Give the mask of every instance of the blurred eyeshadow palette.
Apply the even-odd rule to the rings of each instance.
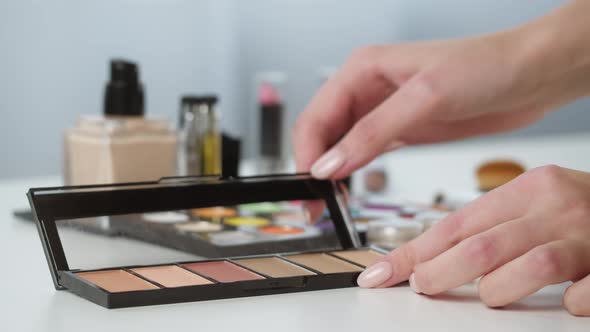
[[[107,308],[115,308],[307,291],[356,286],[356,278],[363,269],[380,258],[385,253],[377,248],[362,247],[343,194],[336,182],[312,179],[307,174],[241,178],[177,178],[147,183],[30,189],[28,195],[56,289],[69,291]],[[328,212],[322,222],[308,225],[302,209],[306,200],[323,200]],[[111,237],[72,230],[72,225],[83,224],[88,221],[105,223]]]
[[[303,200],[284,202],[263,202],[226,206],[220,206],[174,211],[142,213],[86,218],[76,218],[60,221],[59,226],[102,235],[126,237],[213,258],[240,255],[244,252],[263,254],[269,251],[268,241],[276,242],[271,250],[277,250],[277,246],[282,246],[282,251],[288,251],[292,248],[298,248],[302,243],[329,246],[337,245],[337,239],[334,235],[334,228],[328,208],[316,222],[309,222],[304,213]],[[446,216],[452,208],[440,204],[428,205],[387,197],[374,198],[370,199],[353,199],[349,201],[348,209],[362,245],[374,245],[389,250],[400,245],[423,232]],[[14,213],[23,220],[34,221],[34,216],[28,211]],[[168,178],[163,181],[180,180],[183,178]]]

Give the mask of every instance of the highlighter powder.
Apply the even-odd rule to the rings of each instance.
[[[371,265],[385,255],[372,250],[351,250],[349,251],[342,251],[330,252],[334,255],[355,263],[366,267]]]
[[[363,270],[363,269],[357,266],[329,255],[322,253],[315,253],[311,254],[290,255],[285,257],[289,260],[308,267],[323,273],[332,273],[355,272],[359,272]]]
[[[189,220],[189,217],[185,214],[177,212],[158,212],[156,213],[144,213],[142,218],[146,221],[156,223],[168,223],[173,224],[181,222],[185,222]]]
[[[260,233],[272,235],[291,235],[304,233],[304,229],[299,227],[292,226],[286,225],[267,225],[269,226],[260,227],[258,230]]]
[[[269,225],[270,224],[270,220],[265,218],[259,217],[231,217],[229,218],[225,218],[224,223],[231,226],[252,226],[256,227]]]
[[[223,283],[235,282],[239,281],[265,279],[263,277],[239,266],[227,261],[212,261],[210,262],[200,262],[183,264],[183,266],[198,273],[216,280]]]
[[[166,287],[177,287],[197,285],[211,284],[212,282],[196,274],[174,265],[169,265],[167,266],[161,266],[138,268],[130,269],[134,272],[148,279]]]
[[[302,212],[291,212],[287,211],[285,212],[281,212],[273,214],[272,216],[274,220],[287,221],[305,221],[306,217],[304,213]]]
[[[207,207],[209,208],[204,208],[192,209],[191,212],[194,215],[204,218],[216,219],[228,217],[236,216],[237,213],[235,209],[222,207]]]
[[[264,202],[260,203],[255,203],[243,204],[239,206],[240,211],[247,213],[258,214],[271,214],[280,212],[283,210],[280,204],[271,202]]]
[[[307,270],[296,265],[276,257],[265,257],[263,258],[258,258],[242,259],[236,260],[237,263],[258,272],[275,278],[298,276],[315,275],[312,271]]]
[[[191,222],[175,224],[174,227],[180,231],[187,232],[205,233],[216,232],[223,230],[223,226],[221,224],[204,221],[193,221]]]
[[[134,275],[123,270],[105,270],[101,271],[75,273],[76,275],[104,289],[109,292],[121,292],[145,290],[160,289],[157,286]]]

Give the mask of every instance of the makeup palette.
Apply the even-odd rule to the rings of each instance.
[[[225,179],[195,178],[171,182],[166,181],[131,184],[31,189],[28,194],[56,289],[68,291],[107,308],[116,308],[308,291],[356,286],[356,278],[364,268],[381,257],[384,253],[375,248],[362,248],[339,185],[331,181],[313,179],[307,175],[289,175]],[[199,237],[209,244],[222,248],[224,243],[231,243],[230,247],[238,248],[241,240],[250,251],[243,250],[233,255],[224,255],[206,246],[174,247],[144,240],[148,238],[165,238],[171,229]],[[124,237],[106,237],[76,231],[59,226],[74,219],[108,217],[113,228],[126,229]],[[307,226],[292,218],[301,214],[304,200],[323,200],[329,211],[330,227]],[[154,228],[150,220],[131,223],[129,216],[146,216],[167,220]],[[287,218],[274,217],[275,213]]]

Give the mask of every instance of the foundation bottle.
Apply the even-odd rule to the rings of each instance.
[[[144,118],[144,98],[143,87],[139,79],[138,66],[134,63],[122,60],[112,60],[110,66],[110,80],[107,84],[104,101],[104,116],[80,116],[74,128],[66,130],[64,151],[65,159],[65,184],[74,185],[116,183],[147,181],[154,181],[164,176],[175,175],[176,143],[176,133],[167,121]]]

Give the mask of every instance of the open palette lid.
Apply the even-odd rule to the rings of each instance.
[[[97,269],[123,265],[166,263],[171,254],[180,256],[169,259],[178,261],[189,255],[191,260],[329,249],[349,249],[361,246],[350,217],[344,196],[337,182],[313,179],[306,174],[237,178],[193,177],[167,178],[154,182],[69,187],[35,188],[29,190],[28,195],[56,289],[64,289],[60,281],[60,271]],[[324,217],[324,224],[310,225],[296,215],[304,215],[302,201],[323,200],[328,210]],[[234,211],[231,216],[212,217],[202,214],[212,207]],[[99,266],[83,266],[89,255],[97,255],[106,251],[107,260],[97,259]],[[83,229],[89,225],[101,224],[108,231],[101,234]],[[122,262],[120,258],[129,255],[132,259],[143,252],[148,260]],[[189,231],[202,223],[215,226],[211,231]],[[161,256],[152,253],[157,249],[167,253]],[[123,242],[129,242],[131,246],[118,246]],[[78,244],[78,248],[70,246],[68,242]],[[172,217],[162,213],[173,213]]]

